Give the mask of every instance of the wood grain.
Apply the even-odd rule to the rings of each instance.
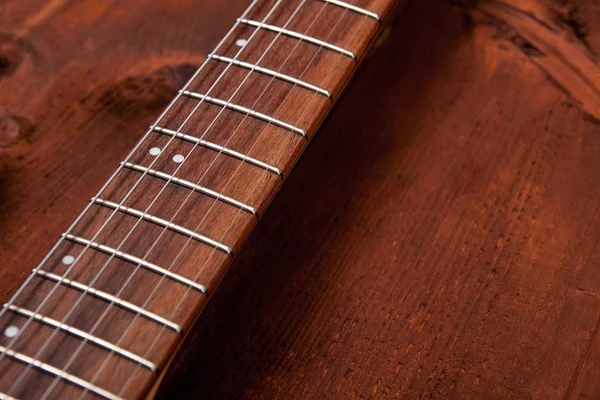
[[[249,398],[598,398],[598,219],[598,128],[594,118],[593,97],[578,97],[580,83],[557,78],[543,65],[591,65],[577,74],[594,83],[599,24],[592,2],[580,2],[580,13],[552,3],[512,2],[530,15],[547,16],[574,47],[552,53],[543,33],[527,19],[523,29],[499,2],[479,1],[471,11],[442,1],[428,0],[407,8],[290,177],[206,309],[170,373],[158,397]],[[6,299],[120,160],[185,76],[206,54],[243,6],[238,2],[199,5],[153,2],[153,6],[129,14],[111,2],[104,7],[60,1],[42,10],[34,3],[10,2],[0,15],[6,21],[4,75],[1,79],[3,112],[2,286]],[[181,21],[163,37],[157,27],[166,21]],[[203,34],[190,35],[198,26],[197,18],[204,18]],[[94,168],[81,170],[82,161],[91,162]],[[37,96],[23,95],[38,87]],[[76,149],[67,158],[62,149]],[[115,35],[120,28],[132,35]]]

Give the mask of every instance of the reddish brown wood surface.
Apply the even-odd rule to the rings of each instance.
[[[598,7],[591,2],[480,1],[470,12],[446,1],[411,2],[294,171],[209,304],[167,378],[158,397],[255,398],[511,398],[597,398],[600,349],[598,340],[600,279],[598,268],[600,151],[597,104],[599,88],[595,54],[600,48]],[[0,8],[3,25],[1,94],[2,108],[2,290],[6,300],[127,152],[189,74],[246,6],[244,1],[196,3],[192,2],[38,2],[10,2]]]
[[[11,349],[0,366],[0,392],[20,398],[49,398],[78,397],[77,380],[69,376],[61,382],[45,366],[34,368],[24,365],[21,354],[62,370],[93,385],[86,390],[110,398],[115,396],[139,399],[154,383],[152,371],[162,371],[205,304],[241,246],[311,138],[381,28],[382,21],[325,1],[261,0],[244,13],[243,20],[213,53],[221,57],[234,58],[310,82],[329,91],[325,95],[271,76],[210,58],[135,149],[107,186],[95,198],[10,303],[9,309],[0,316],[0,327],[16,326],[20,332],[18,337],[0,337],[0,350]],[[88,285],[92,294],[99,290],[160,317],[150,318],[83,292],[80,285]],[[393,4],[390,0],[364,1],[354,3],[375,12],[385,21]],[[277,34],[268,26],[281,27],[340,46],[332,47]],[[234,107],[245,107],[256,115],[221,107],[227,101]],[[254,159],[277,168],[275,173],[254,164]],[[181,185],[182,180],[201,187],[195,192]],[[60,321],[74,328],[54,329]],[[156,318],[166,318],[171,327],[166,326]],[[261,30],[259,20],[270,24]],[[196,145],[201,139],[213,145]],[[215,151],[214,146],[225,146],[226,150]],[[241,47],[237,44],[242,37],[247,43]],[[173,136],[180,131],[186,140]],[[60,275],[70,280],[61,282]],[[74,260],[65,263],[65,256]],[[241,155],[232,157],[230,151]]]

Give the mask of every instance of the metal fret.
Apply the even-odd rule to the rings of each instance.
[[[192,238],[204,243],[210,241],[214,243],[218,243],[206,237],[191,230],[158,217],[148,214],[148,213],[109,201],[98,198],[93,198],[92,201],[99,205],[109,208],[118,210],[127,214],[137,217],[173,231]],[[231,254],[231,250],[230,248],[219,243],[225,251]]]
[[[92,201],[97,204],[113,209],[116,209],[125,213],[153,223],[157,225],[192,238],[202,243],[213,246],[231,255],[232,251],[229,247],[218,242],[203,235],[163,219],[141,211],[109,201],[97,198],[93,198]]]
[[[202,293],[206,293],[206,287],[180,275],[174,273],[156,265],[134,256],[130,254],[119,251],[108,246],[93,242],[83,238],[69,234],[65,234],[64,237],[72,242],[80,244],[116,257],[140,266],[151,271],[169,278],[184,285],[192,287]]]
[[[180,92],[185,96],[200,100],[216,105],[224,107],[228,109],[248,115],[252,117],[269,123],[291,131],[301,136],[306,137],[306,134],[303,129],[294,126],[278,119],[269,116],[246,107],[235,104],[230,102],[215,98],[202,94],[185,90]]]
[[[158,171],[135,164],[131,163],[123,163],[124,167],[156,177],[169,181],[184,187],[203,194],[243,210],[254,215],[257,215],[257,210],[253,207],[229,197],[207,188],[193,183],[189,181]],[[197,235],[195,232],[187,230],[189,231],[185,234],[192,234]]]
[[[320,0],[352,11],[353,11],[375,19],[375,20],[380,21],[380,18],[378,14],[353,5],[342,1],[336,0]]]
[[[258,160],[233,150],[199,138],[169,129],[158,127],[153,128],[156,132],[176,137],[183,140],[193,143],[211,150],[219,152],[237,159],[281,176],[282,174],[280,169]]]
[[[275,32],[322,47],[340,53],[353,59],[357,59],[354,53],[350,51],[324,41],[302,34],[289,30],[275,26],[258,22],[253,20],[243,19],[238,19],[238,22],[252,26],[261,28]]]
[[[23,354],[9,349],[3,346],[0,346],[0,353],[4,353],[10,357],[23,363],[28,364],[56,377],[78,386],[95,394],[110,400],[123,400],[122,398],[112,393],[67,372]]]
[[[18,400],[17,398],[10,396],[4,393],[0,392],[0,400]]]
[[[133,313],[139,314],[147,319],[168,327],[178,333],[182,333],[183,329],[177,324],[142,308],[134,304],[116,297],[108,293],[83,284],[50,272],[39,269],[32,271],[37,275],[46,279],[63,284],[74,289],[84,292],[103,300],[107,301]]]
[[[69,325],[26,309],[9,304],[5,304],[3,307],[13,312],[40,322],[57,329],[68,333],[76,337],[98,345],[98,346],[115,353],[134,362],[144,366],[153,372],[156,372],[157,368],[155,364],[131,352],[121,348],[107,341]]]
[[[282,73],[253,64],[236,60],[226,57],[210,54],[209,57],[215,60],[241,67],[258,72],[263,74],[298,86],[316,92],[331,99],[331,93],[327,90],[317,86]]]

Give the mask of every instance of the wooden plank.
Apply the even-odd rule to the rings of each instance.
[[[481,1],[469,27],[464,21],[465,11],[439,0],[415,2],[402,17],[286,183],[193,332],[158,397],[331,398],[447,398],[525,398],[600,397],[598,385],[598,261],[600,138],[592,107],[545,70],[537,52],[547,52],[529,30],[519,32],[514,13],[503,13]],[[18,68],[6,68],[0,78],[2,215],[0,288],[4,301],[95,192],[184,79],[246,6],[245,0],[208,2],[105,2],[68,2],[27,32],[22,52],[14,56],[14,35],[6,38],[1,50],[20,61]],[[584,26],[584,49],[600,51],[600,22],[595,20],[593,2],[580,0],[557,10],[551,3],[523,1],[512,4],[527,10],[547,12],[570,27]],[[18,22],[35,16],[39,7],[32,2],[10,2],[18,8]],[[582,38],[559,23],[565,37]],[[568,12],[572,5],[579,6],[580,14]],[[92,161],[90,170],[78,166]]]

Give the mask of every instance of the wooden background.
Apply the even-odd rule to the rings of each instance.
[[[600,73],[595,55],[600,51],[600,6],[593,0],[480,0],[468,11],[458,1],[408,1],[380,48],[375,52],[297,166],[203,314],[164,382],[158,398],[577,398],[600,398]],[[0,300],[5,301],[74,218],[246,6],[249,0],[127,0],[0,0]]]

